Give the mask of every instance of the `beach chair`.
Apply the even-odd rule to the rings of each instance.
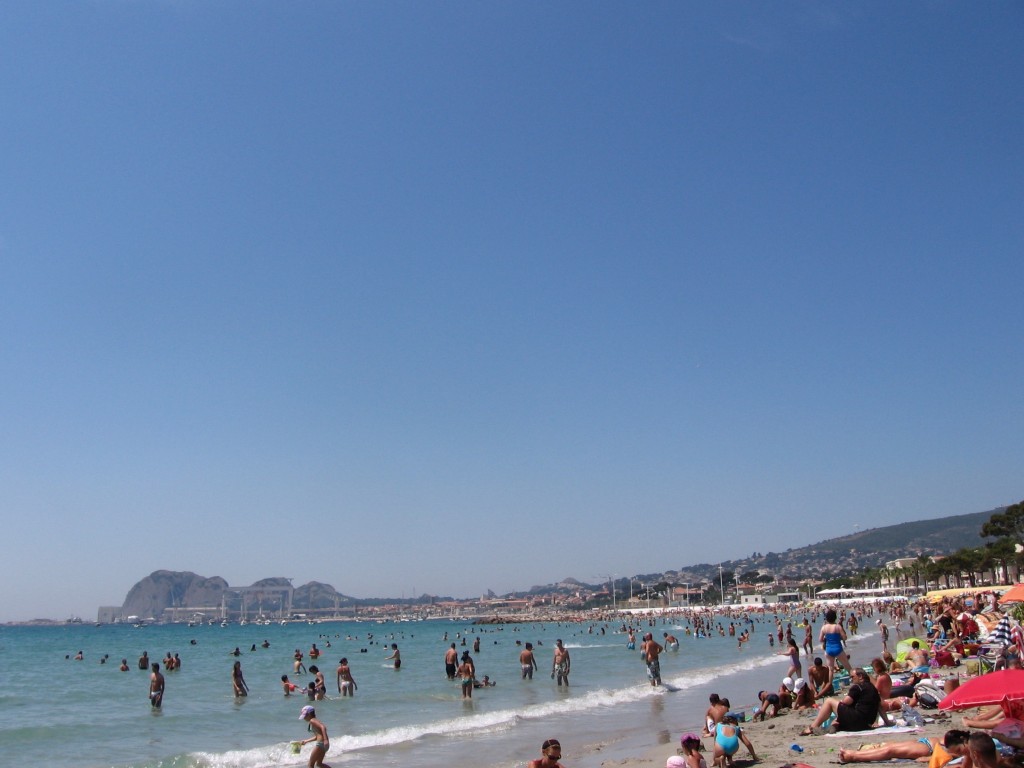
[[[977,654],[978,666],[978,674],[984,674],[1005,667],[1006,661],[1006,648],[1000,644],[983,644],[978,650]]]

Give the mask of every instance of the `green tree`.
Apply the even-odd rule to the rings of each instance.
[[[927,553],[921,553],[916,559],[913,567],[915,588],[919,589],[923,588],[927,592],[929,573],[929,569],[932,564],[932,559]]]
[[[990,520],[981,527],[981,535],[985,537],[1008,538],[1015,543],[1024,545],[1024,500],[1008,507],[1003,512],[995,513],[991,516]]]

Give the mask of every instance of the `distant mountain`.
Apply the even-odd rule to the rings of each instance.
[[[161,619],[165,609],[174,606],[213,606],[220,605],[224,590],[228,588],[228,583],[221,577],[206,578],[191,572],[174,572],[160,569],[139,581],[129,591],[122,607],[122,615],[126,617],[134,615],[144,619],[151,618]]]
[[[150,618],[163,619],[169,609],[178,609],[179,618],[189,618],[190,611],[203,612],[211,618],[223,607],[233,614],[241,614],[255,617],[261,614],[280,616],[290,613],[334,610],[354,605],[356,599],[338,592],[330,585],[313,581],[293,589],[290,580],[280,577],[266,578],[246,587],[232,587],[221,577],[207,578],[194,573],[159,570],[142,579],[131,588],[121,608],[122,617],[134,615],[144,619]],[[290,607],[286,594],[291,590]]]
[[[985,512],[903,523],[860,531],[783,552],[755,553],[744,559],[684,566],[678,569],[634,576],[647,583],[692,584],[717,583],[721,571],[738,574],[757,573],[784,580],[824,580],[861,572],[899,558],[949,554],[964,547],[980,546],[985,542],[979,531],[994,513],[1006,510],[1002,507]],[[221,577],[203,577],[194,573],[159,570],[144,578],[131,588],[122,607],[122,616],[136,615],[142,618],[163,618],[168,609],[199,610],[226,607],[235,614],[279,616],[286,612],[285,595],[291,589],[291,612],[327,613],[357,606],[425,603],[452,599],[426,595],[411,599],[383,598],[356,599],[338,592],[333,586],[314,581],[293,589],[289,580],[279,577],[263,579],[247,587],[232,587]],[[570,577],[555,584],[535,586],[519,596],[559,593],[567,595],[604,589],[607,585],[591,585]],[[621,590],[626,581],[624,577],[616,587]]]

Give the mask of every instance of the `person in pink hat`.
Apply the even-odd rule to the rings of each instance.
[[[707,764],[700,750],[702,745],[700,737],[694,733],[686,733],[681,738],[682,756],[672,756],[666,764],[666,768],[707,768]],[[680,762],[674,763],[670,762],[675,759]]]

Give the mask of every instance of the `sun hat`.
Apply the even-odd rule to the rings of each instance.
[[[801,691],[806,685],[806,681],[802,678],[797,678],[794,682],[794,690],[797,692]]]
[[[665,764],[666,768],[684,768],[687,764],[685,759],[678,755],[673,755],[668,757]]]
[[[315,711],[314,707],[307,705],[301,708],[300,715],[300,720],[304,720],[309,715],[314,715]]]
[[[785,688],[791,692],[794,690],[794,680],[788,676],[783,679],[782,683],[785,687]]]

